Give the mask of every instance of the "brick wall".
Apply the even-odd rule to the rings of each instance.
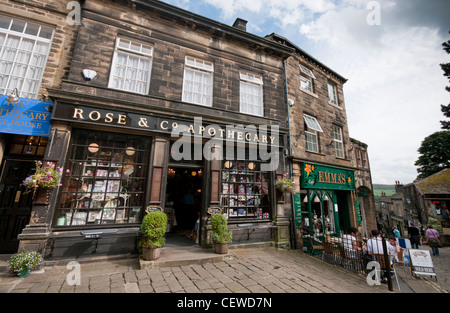
[[[75,49],[69,77],[70,82],[97,87],[90,90],[96,96],[110,97],[113,92],[107,90],[116,37],[123,36],[151,44],[154,48],[154,53],[149,94],[145,96],[135,96],[133,99],[144,105],[176,109],[186,112],[192,112],[251,123],[264,124],[281,123],[282,127],[287,128],[283,63],[281,57],[266,52],[253,44],[228,37],[225,33],[212,30],[182,20],[169,17],[164,14],[140,8],[129,7],[117,2],[89,0],[85,2],[85,11]],[[182,93],[185,56],[193,56],[214,62],[213,108],[200,107],[182,102]],[[248,70],[264,76],[264,107],[265,115],[264,119],[246,116],[244,121],[239,113],[239,70]],[[82,70],[87,68],[97,71],[98,75],[94,81],[86,82],[81,75]]]
[[[290,108],[290,117],[293,157],[306,160],[310,162],[321,162],[338,166],[351,166],[350,158],[348,151],[350,144],[342,81],[322,68],[298,55],[289,58],[287,64],[287,74],[289,98],[295,101],[295,105]],[[319,153],[306,152],[305,148],[306,144],[303,114],[307,114],[315,117],[321,126],[324,132],[319,134]],[[307,65],[313,72],[316,78],[314,81],[314,96],[300,89],[300,64]],[[336,154],[334,148],[334,143],[330,145],[333,141],[333,124],[342,127],[344,144],[345,159],[336,158]],[[337,86],[338,100],[339,106],[329,104],[328,90],[327,83],[328,79]]]

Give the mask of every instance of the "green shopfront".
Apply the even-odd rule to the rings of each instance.
[[[361,222],[360,214],[358,214],[358,204],[355,197],[355,190],[354,171],[349,169],[333,167],[311,163],[301,163],[300,191],[301,211],[296,214],[296,224],[301,229],[303,236],[311,236],[322,238],[327,235],[340,237],[342,232],[347,233],[351,226],[359,226]]]

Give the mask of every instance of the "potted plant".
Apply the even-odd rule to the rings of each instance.
[[[26,277],[30,274],[32,270],[37,268],[42,262],[42,257],[38,252],[34,251],[30,252],[23,250],[22,252],[12,255],[8,263],[10,272],[16,274],[20,277]]]
[[[38,190],[42,190],[41,195],[46,199],[39,199],[43,201],[36,200],[35,202],[41,202],[48,203],[48,198],[50,194],[51,189],[61,186],[60,182],[63,174],[63,168],[58,166],[52,162],[48,162],[36,161],[36,172],[32,175],[28,177],[23,181],[22,185],[26,187],[26,193],[33,191],[33,195],[32,198],[35,199],[37,189]],[[70,170],[66,170],[66,173],[70,173]]]
[[[292,178],[288,177],[288,173],[285,173],[282,178],[277,180],[276,183],[276,187],[279,191],[283,193],[286,192],[292,193],[294,190],[294,182]]]
[[[228,229],[228,224],[227,220],[225,216],[221,214],[211,215],[212,233],[212,239],[214,248],[214,252],[218,254],[227,254],[228,252],[229,243],[231,243],[232,239],[232,233]]]
[[[147,261],[156,260],[160,257],[161,249],[165,243],[165,237],[167,222],[167,215],[163,212],[151,212],[145,216],[142,222],[141,228],[142,238],[141,244],[142,250],[143,259]]]

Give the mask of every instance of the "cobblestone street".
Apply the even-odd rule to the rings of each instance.
[[[19,278],[5,272],[0,273],[0,293],[220,293],[224,294],[231,293],[389,293],[387,285],[369,286],[364,277],[353,274],[339,267],[334,266],[300,252],[266,247],[264,248],[247,248],[232,249],[223,261],[211,263],[140,269],[138,258],[80,263],[81,284],[67,284],[73,276],[74,268],[69,266],[64,261],[52,266],[47,266],[25,278]],[[441,248],[441,257],[432,257],[438,278],[438,282],[428,277],[411,277],[407,269],[397,268],[400,280],[401,290],[394,283],[394,292],[411,293],[449,293],[449,268],[450,248]],[[429,248],[423,245],[422,249]]]
[[[4,272],[0,277],[0,292],[61,293],[174,293],[182,292],[193,293],[359,293],[388,292],[386,285],[369,287],[364,279],[304,254],[297,251],[278,250],[274,248],[255,248],[251,249],[233,249],[225,260],[221,262],[146,269],[139,269],[138,259],[118,260],[81,264],[81,285],[68,285],[66,279],[73,269],[62,265],[46,267],[41,272],[31,274],[28,278],[18,278]]]

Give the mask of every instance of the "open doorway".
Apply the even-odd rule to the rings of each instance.
[[[168,209],[172,213],[169,219],[169,231],[167,237],[166,245],[183,246],[198,244],[199,233],[198,232],[199,228],[196,224],[201,214],[202,208],[203,171],[201,168],[179,167],[169,167],[166,190],[166,212]]]

